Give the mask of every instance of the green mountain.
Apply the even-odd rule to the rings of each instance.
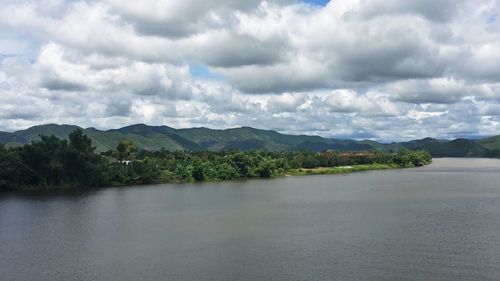
[[[476,142],[470,140],[464,139],[458,139],[448,142],[435,142],[427,143],[420,147],[430,152],[432,156],[439,157],[482,157],[486,156],[487,149]]]
[[[488,149],[495,150],[500,150],[500,136],[495,136],[493,137],[485,138],[477,141],[479,144]]]
[[[398,143],[403,147],[411,150],[418,149],[419,149],[423,147],[427,147],[432,146],[443,143],[446,143],[446,141],[443,141],[431,138],[423,138],[425,139],[415,140],[411,140],[413,141]]]
[[[59,138],[67,138],[68,135],[76,129],[80,127],[72,125],[66,125],[48,124],[46,125],[42,125],[31,127],[25,130],[14,132],[15,135],[29,142],[33,140],[38,139],[40,135],[47,135],[45,136],[53,135]]]
[[[93,128],[83,129],[85,134],[90,137],[97,151],[101,152],[114,149],[121,140],[132,140],[140,149],[153,150],[187,150],[191,151],[202,150],[210,150],[217,151],[234,149],[243,150],[261,149],[274,151],[303,150],[322,151],[326,150],[349,151],[375,150],[386,151],[395,151],[406,148],[411,150],[420,149],[426,150],[436,157],[500,157],[500,136],[486,138],[478,140],[458,139],[450,141],[428,138],[406,142],[381,143],[369,140],[362,141],[324,138],[317,136],[282,134],[272,130],[264,130],[248,127],[244,127],[221,130],[205,128],[197,128],[177,129],[166,126],[150,126],[143,124],[137,124],[117,129],[101,130]],[[48,124],[32,127],[25,130],[13,132],[0,132],[0,142],[9,146],[21,145],[35,140],[39,140],[41,135],[54,135],[60,138],[65,138],[79,126]]]
[[[485,138],[477,141],[477,143],[486,148],[487,150],[485,157],[489,157],[500,158],[500,136],[495,136],[493,137]]]
[[[212,150],[217,150],[238,149],[243,150],[256,149],[279,150],[294,150],[307,149],[315,151],[332,150],[351,151],[372,149],[372,147],[357,141],[332,139],[323,138],[318,136],[296,135],[290,135],[282,134],[272,130],[264,130],[247,127],[236,128],[223,130],[214,130],[206,128],[199,128],[181,129],[177,131],[179,135],[194,142],[207,149]]]
[[[24,138],[22,138],[13,133],[5,132],[0,132],[0,143],[18,143],[25,142]]]
[[[115,148],[121,140],[132,140],[140,149],[155,150],[165,149],[170,150],[199,150],[204,148],[171,132],[174,129],[164,126],[158,127],[154,127],[138,124],[118,129],[103,131],[93,128],[83,129],[84,133],[91,138],[93,144],[99,152],[110,150]],[[46,124],[11,133],[0,132],[0,143],[4,143],[10,145],[20,145],[40,139],[40,135],[54,135],[59,138],[67,138],[70,133],[80,127],[69,125]]]

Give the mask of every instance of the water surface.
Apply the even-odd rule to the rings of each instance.
[[[412,169],[368,172],[342,175],[310,176],[236,182],[147,186],[105,189],[81,194],[49,195],[32,195],[10,194],[0,196],[0,280],[7,280],[228,280],[500,280],[500,160],[482,159],[435,159],[433,164],[427,167]]]

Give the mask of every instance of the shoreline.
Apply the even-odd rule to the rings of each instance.
[[[349,166],[331,167],[304,168],[300,168],[292,170],[284,175],[291,176],[297,176],[320,175],[325,175],[346,174],[365,171],[367,171],[397,169],[415,168],[415,166],[402,167],[398,165],[394,164],[381,164],[376,163],[372,164],[362,164]]]
[[[97,191],[112,188],[119,188],[137,186],[150,186],[168,184],[190,184],[197,183],[199,184],[206,183],[238,181],[276,179],[283,177],[314,176],[315,175],[327,175],[348,174],[366,171],[374,171],[400,169],[406,169],[426,166],[432,163],[432,160],[431,162],[422,166],[408,166],[402,167],[395,164],[380,164],[376,163],[372,164],[362,164],[349,166],[329,167],[303,168],[292,169],[282,174],[274,175],[267,177],[253,177],[241,178],[233,180],[222,180],[190,181],[167,181],[157,180],[150,183],[117,184],[113,185],[98,187],[92,187],[72,186],[68,185],[64,186],[34,187],[28,187],[0,192],[0,194],[14,194],[18,193],[53,194],[72,192],[79,193]]]

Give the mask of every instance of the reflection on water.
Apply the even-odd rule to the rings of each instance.
[[[329,280],[500,280],[500,161],[487,159],[435,159],[431,166],[414,169],[369,172],[345,175],[297,177],[237,182],[112,188],[83,194],[55,195],[4,195],[0,199],[0,272],[3,280]]]

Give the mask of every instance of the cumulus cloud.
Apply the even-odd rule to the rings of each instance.
[[[0,129],[13,130],[40,123],[61,122],[103,128],[117,127],[139,122],[183,127],[188,126],[228,127],[246,125],[274,129],[290,133],[310,133],[333,137],[349,137],[394,140],[431,136],[444,137],[499,134],[500,74],[500,29],[498,0],[407,0],[360,0],[330,1],[324,8],[295,0],[243,1],[232,0],[140,1],[94,0],[17,0],[4,3],[0,12]],[[192,72],[193,65],[205,70],[199,73]]]
[[[395,105],[389,101],[387,96],[379,93],[371,92],[364,95],[361,95],[354,91],[350,90],[334,90],[324,101],[320,99],[320,103],[326,102],[330,107],[333,112],[344,113],[356,113],[360,115],[371,116],[397,116],[401,114],[396,105]]]
[[[386,86],[386,91],[392,94],[393,99],[399,101],[418,104],[425,103],[431,103],[446,104],[458,102],[464,97],[474,95],[474,88],[465,84],[463,81],[458,81],[448,78],[437,78],[439,79],[421,80],[407,80],[394,82]]]
[[[109,4],[121,15],[127,19],[140,32],[146,34],[157,35],[169,37],[179,37],[188,36],[194,33],[202,33],[208,28],[215,29],[224,28],[234,20],[234,13],[251,11],[260,5],[261,0],[248,0],[244,1],[234,0],[188,0],[180,1],[160,0],[132,1],[104,0]],[[289,0],[272,1],[273,2],[282,4],[294,2]]]
[[[173,66],[166,64],[121,60],[119,64],[114,64],[112,60],[105,62],[97,60],[91,56],[86,57],[66,49],[59,45],[51,43],[42,47],[38,58],[34,65],[39,74],[39,82],[40,86],[49,90],[76,91],[82,92],[89,90],[107,92],[130,92],[137,95],[158,95],[172,99],[187,99],[192,95],[189,86],[188,66]]]
[[[432,21],[443,22],[451,20],[457,12],[458,8],[464,1],[462,0],[442,0],[438,1],[432,0],[410,1],[384,0],[375,0],[371,1],[368,1],[366,5],[361,12],[363,16],[371,17],[392,15],[395,14],[407,14],[420,16]]]

